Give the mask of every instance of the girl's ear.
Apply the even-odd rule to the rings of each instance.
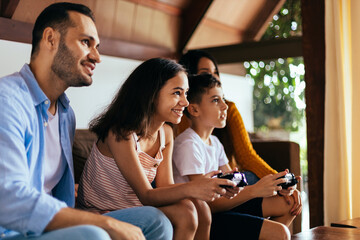
[[[197,104],[191,103],[193,104],[189,104],[187,108],[187,109],[190,114],[191,115],[195,117],[199,116],[199,106]]]

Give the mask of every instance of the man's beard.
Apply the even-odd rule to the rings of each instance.
[[[55,74],[58,77],[62,80],[66,82],[68,86],[78,87],[83,86],[87,86],[91,85],[92,81],[90,76],[87,78],[81,73],[77,67],[77,63],[76,59],[74,55],[66,45],[62,39],[59,44],[59,47],[52,64],[51,69]]]

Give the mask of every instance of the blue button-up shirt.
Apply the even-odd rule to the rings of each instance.
[[[74,207],[74,186],[72,154],[72,146],[75,129],[75,118],[74,113],[65,94],[62,94],[58,100],[58,107],[61,151],[61,159],[67,163],[63,176],[52,192],[52,196],[46,194],[43,187],[44,183],[43,171],[45,146],[45,134],[48,118],[47,111],[51,103],[39,86],[29,66],[25,63],[21,71],[0,79],[0,236],[12,230],[27,235],[40,235],[57,212],[65,206]]]

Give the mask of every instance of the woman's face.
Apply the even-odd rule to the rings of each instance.
[[[212,74],[215,77],[219,80],[219,73],[216,68],[215,63],[214,65],[213,61],[208,58],[204,57],[203,57],[199,59],[197,70],[197,74],[206,73]]]
[[[162,122],[170,122],[174,124],[178,124],[181,120],[185,108],[189,104],[186,98],[187,92],[189,88],[188,84],[188,80],[187,76],[185,72],[179,72],[176,76],[168,80],[167,81],[160,91],[157,100],[157,107],[155,117],[156,120]]]

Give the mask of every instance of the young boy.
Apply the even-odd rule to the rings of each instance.
[[[296,199],[300,196],[294,186],[290,191],[283,190],[279,184],[285,181],[283,178],[277,179],[286,174],[288,170],[272,175],[268,175],[259,180],[256,184],[243,188],[239,194],[231,199],[220,198],[209,204],[213,217],[211,232],[211,239],[227,239],[240,235],[245,239],[291,239],[288,227],[296,216],[301,212],[301,205]],[[223,128],[226,124],[227,109],[220,81],[210,74],[203,74],[189,77],[189,89],[188,96],[189,106],[184,110],[191,122],[191,127],[187,129],[175,139],[173,158],[174,179],[176,183],[191,181],[204,174],[219,169],[226,173],[231,171],[224,149],[219,140],[211,134],[214,128]],[[293,195],[289,204],[281,197],[277,195],[278,190],[281,194]],[[267,219],[269,216],[273,220]]]

